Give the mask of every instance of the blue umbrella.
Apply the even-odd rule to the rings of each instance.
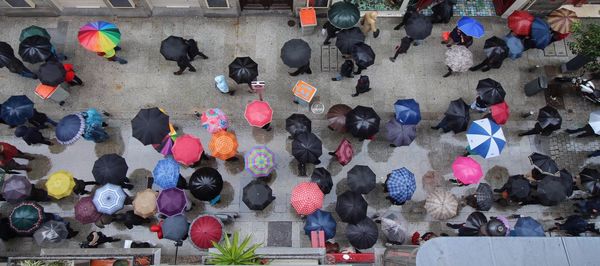
[[[23,95],[19,95],[17,96],[12,96],[5,101],[2,105],[0,113],[1,118],[8,124],[14,126],[21,125],[25,123],[30,118],[34,115],[34,104],[27,96]]]
[[[509,55],[508,53],[509,58],[514,59],[520,58],[524,50],[524,45],[522,39],[519,38],[509,33],[503,38],[505,41],[509,49]]]
[[[321,230],[324,231],[326,240],[334,237],[336,233],[336,222],[333,217],[331,213],[325,211],[317,210],[308,216],[305,223],[304,229],[306,235],[310,235],[311,231],[317,231]]]
[[[395,111],[395,116],[397,121],[402,124],[407,125],[415,125],[419,123],[421,119],[419,103],[412,99],[402,99],[396,101],[394,105]]]
[[[549,24],[544,20],[538,17],[536,17],[533,22],[531,26],[531,39],[535,42],[535,47],[539,49],[543,49],[551,43],[552,33]]]
[[[530,217],[520,217],[517,221],[515,225],[513,230],[511,230],[510,235],[511,236],[545,236],[544,228],[538,221]]]
[[[485,31],[483,25],[478,21],[472,18],[467,16],[463,16],[457,23],[458,28],[464,33],[469,36],[477,38],[481,38],[484,35]]]
[[[168,157],[163,159],[159,160],[153,171],[154,183],[163,189],[173,188],[177,186],[177,182],[179,178],[179,165],[172,157]]]
[[[389,196],[396,201],[400,203],[410,200],[412,196],[416,189],[416,183],[414,174],[404,167],[399,169],[393,170],[386,181],[386,186],[388,190]]]
[[[111,184],[106,184],[95,191],[93,199],[93,203],[96,208],[98,212],[111,215],[122,209],[124,205],[124,202],[127,196],[121,187],[117,185]]]
[[[162,226],[163,238],[175,241],[179,241],[183,239],[188,234],[189,223],[184,215],[177,215],[166,218],[163,222]]]
[[[476,120],[472,122],[467,132],[467,138],[469,145],[470,152],[477,154],[485,158],[495,157],[499,155],[506,144],[506,140],[501,127],[491,120],[486,118],[487,119]]]
[[[72,114],[66,116],[60,120],[55,129],[55,134],[57,139],[59,143],[65,145],[69,145],[80,139],[85,129],[85,120],[81,114]]]

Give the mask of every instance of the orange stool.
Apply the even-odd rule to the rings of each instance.
[[[35,94],[41,98],[45,100],[45,99],[49,99],[60,104],[61,105],[63,105],[65,101],[69,96],[70,95],[68,91],[64,90],[61,86],[55,86],[57,87],[40,84],[36,87],[35,92]]]
[[[294,96],[298,97],[301,100],[307,103],[310,103],[317,92],[317,88],[301,80],[299,80],[292,89]]]
[[[315,9],[311,7],[306,7],[308,8],[300,8],[299,14],[300,18],[300,24],[302,31],[302,35],[307,35],[312,34],[315,30],[317,26],[317,20],[316,13]]]

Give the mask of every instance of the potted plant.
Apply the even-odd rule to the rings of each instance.
[[[220,253],[210,253],[211,258],[208,262],[211,264],[222,265],[254,265],[260,263],[260,258],[255,254],[255,250],[261,246],[261,244],[255,244],[248,246],[251,240],[251,236],[249,235],[245,237],[241,244],[239,242],[239,232],[234,232],[232,240],[226,235],[223,245],[212,241],[214,247],[219,250]]]
[[[577,22],[572,25],[572,37],[574,41],[568,43],[570,50],[577,56],[561,66],[562,72],[573,71],[585,66],[586,70],[593,72],[600,71],[600,62],[597,60],[600,55],[600,31],[600,25],[593,23],[588,23],[584,24],[580,22]]]

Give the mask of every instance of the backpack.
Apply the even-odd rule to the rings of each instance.
[[[365,75],[361,75],[357,82],[356,88],[356,92],[359,93],[363,93],[369,91],[370,87],[370,84],[369,77]]]

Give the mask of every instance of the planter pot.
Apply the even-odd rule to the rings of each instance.
[[[561,72],[563,73],[576,71],[585,65],[595,59],[585,55],[581,55],[579,54],[567,62],[561,65]]]

